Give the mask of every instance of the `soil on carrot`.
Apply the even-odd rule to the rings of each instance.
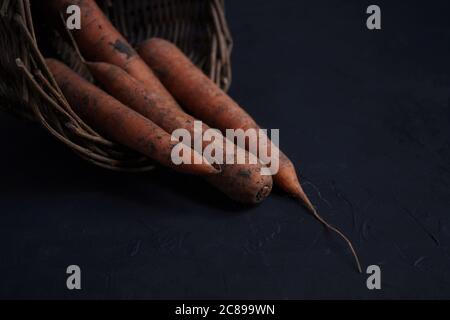
[[[251,171],[249,170],[239,170],[238,175],[245,178],[250,178],[251,174]]]
[[[109,43],[114,49],[115,50],[123,54],[125,54],[127,59],[129,59],[134,56],[136,55],[136,53],[133,48],[131,48],[128,44],[124,42],[119,39],[117,39],[115,43]]]

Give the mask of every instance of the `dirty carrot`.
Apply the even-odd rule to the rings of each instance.
[[[118,142],[145,155],[163,165],[185,173],[204,175],[215,174],[219,171],[209,164],[207,160],[192,150],[191,154],[193,158],[190,164],[175,165],[171,160],[172,149],[176,143],[171,141],[170,135],[151,121],[138,113],[126,107],[122,103],[85,80],[61,62],[53,59],[47,59],[46,62],[57,82],[74,111],[85,121],[94,128],[109,136]]]
[[[191,138],[195,136],[195,118],[187,114],[180,109],[174,109],[169,105],[165,104],[165,100],[161,98],[158,93],[150,91],[141,83],[135,79],[122,69],[114,65],[106,63],[99,63],[85,62],[93,75],[104,89],[124,104],[138,112],[154,122],[163,129],[168,132],[173,132],[178,129],[182,128],[187,130],[191,134]],[[257,161],[252,164],[249,159],[250,155],[245,150],[241,150],[246,154],[246,163],[237,163],[236,157],[237,153],[234,154],[233,164],[224,164],[221,165],[222,171],[217,175],[206,177],[207,181],[213,185],[235,201],[252,204],[258,203],[265,199],[270,193],[272,188],[272,177],[269,175],[261,175],[262,164]],[[207,125],[203,124],[201,128],[202,133],[209,129]],[[222,142],[219,143],[219,147],[223,147],[225,143],[225,138],[221,135]],[[210,141],[202,141],[204,149],[212,142]],[[224,163],[226,155],[224,148],[222,148],[224,157],[220,160]]]
[[[223,132],[227,129],[260,129],[252,117],[224,92],[198,68],[173,44],[163,39],[153,38],[141,44],[138,51],[141,56],[157,75],[168,90],[191,114]],[[303,190],[300,183],[294,166],[287,156],[280,151],[278,172],[273,177],[275,185],[302,202],[317,219],[325,226],[336,233],[345,240],[354,255],[360,273],[361,269],[358,257],[349,239],[338,230],[325,221],[319,214]],[[273,143],[268,145],[269,153],[277,148]]]
[[[66,12],[66,8],[70,5],[79,5],[81,12],[81,29],[70,31],[78,46],[84,58],[90,61],[98,61],[107,62],[121,67],[134,77],[145,84],[148,89],[158,93],[169,104],[174,108],[180,108],[174,99],[163,86],[153,72],[148,66],[139,56],[133,48],[124,37],[112,24],[98,6],[94,0],[50,0],[50,4],[56,13]]]

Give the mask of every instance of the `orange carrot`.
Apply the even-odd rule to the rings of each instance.
[[[114,98],[110,96],[81,77],[65,65],[55,59],[47,59],[46,62],[57,82],[71,106],[77,114],[94,128],[109,136],[118,142],[145,155],[161,164],[181,172],[200,175],[209,175],[218,173],[217,169],[210,165],[207,160],[192,150],[192,164],[175,165],[171,160],[171,152],[176,143],[171,141],[170,135],[151,121],[138,113],[128,108]]]
[[[223,131],[227,129],[260,129],[252,117],[224,92],[185,56],[175,45],[163,39],[153,38],[141,44],[138,51],[141,56],[158,76],[163,84],[176,99],[192,114],[210,125]],[[353,246],[346,236],[334,227],[323,220],[304,192],[298,179],[294,165],[280,150],[279,169],[273,178],[275,184],[289,194],[301,201],[322,224],[339,234],[346,241],[355,257],[359,271],[361,271],[359,260]],[[277,148],[274,144],[269,144],[269,154]],[[257,145],[259,141],[249,141]]]
[[[194,124],[196,119],[179,109],[172,109],[170,105],[166,105],[164,100],[157,93],[149,91],[144,85],[132,77],[122,69],[114,65],[103,63],[96,63],[86,62],[87,65],[93,75],[107,91],[120,101],[149,119],[168,132],[172,132],[181,128],[185,129],[191,134],[191,138],[195,136],[195,129]],[[254,164],[249,163],[249,159],[250,155],[245,150],[241,150],[245,155],[247,163],[243,164],[236,164],[236,159],[237,153],[235,153],[234,164],[221,164],[222,172],[214,176],[206,177],[208,181],[234,200],[239,202],[255,204],[260,202],[269,195],[272,187],[272,179],[270,175],[261,175],[261,171],[262,165],[258,162]],[[224,155],[222,159],[216,159],[224,163],[226,156],[224,147],[222,150]],[[225,145],[225,138],[221,136],[222,142],[218,143],[221,148]],[[212,142],[208,141],[203,141],[203,148],[205,148]],[[208,131],[209,127],[203,124],[202,128],[202,132]]]
[[[125,70],[134,77],[145,84],[148,89],[159,94],[162,99],[173,108],[180,108],[174,99],[163,86],[153,72],[139,56],[133,48],[111,23],[99,7],[94,0],[49,0],[50,4],[55,12],[64,12],[68,6],[74,4],[79,6],[81,10],[81,29],[72,31],[72,34],[84,58],[90,61],[102,61],[117,65]]]
[[[225,93],[199,69],[174,45],[162,39],[154,38],[140,45],[139,52],[143,58],[157,74],[166,87],[183,106],[196,117],[206,122],[212,127],[217,128],[225,132],[226,129],[259,129],[259,127],[249,114]],[[285,155],[280,152],[280,165],[279,172],[274,177],[274,183],[290,194],[303,200],[310,207],[310,203],[302,189],[297,177],[294,165]]]

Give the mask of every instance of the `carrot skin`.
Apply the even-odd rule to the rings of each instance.
[[[98,6],[94,0],[48,0],[51,6],[55,12],[64,12],[68,6],[74,4],[79,6],[82,14],[81,19],[81,29],[72,31],[72,34],[84,58],[90,61],[102,62],[107,62],[118,66],[122,68],[135,78],[144,83],[149,90],[156,92],[169,104],[174,108],[180,108],[173,97],[161,83],[154,73],[140,57],[120,32],[116,29]]]
[[[252,117],[190,61],[175,45],[165,40],[157,38],[153,38],[141,44],[137,51],[154,71],[171,94],[191,113],[211,126],[220,129],[223,133],[227,129],[260,129]],[[275,184],[291,195],[304,200],[308,199],[302,188],[296,173],[295,167],[286,155],[279,151],[280,156],[278,173],[273,178]],[[276,148],[272,143],[268,148]]]
[[[111,64],[103,63],[94,63],[88,62],[87,65],[94,77],[101,83],[102,87],[123,103],[151,120],[168,132],[172,132],[177,129],[182,128],[188,130],[193,138],[194,135],[194,122],[197,120],[180,109],[172,109],[169,104],[167,106],[157,93],[147,90],[147,88],[120,68]],[[261,175],[261,170],[262,166],[260,163],[254,164],[249,163],[249,154],[243,150],[246,154],[247,164],[221,164],[222,171],[218,175],[206,177],[207,181],[213,185],[234,200],[239,202],[256,204],[263,200],[270,194],[272,187],[272,177]],[[203,132],[210,128],[207,125],[203,124]],[[212,142],[203,142],[204,148]]]
[[[57,82],[74,111],[85,121],[95,128],[108,135],[118,142],[145,155],[161,164],[181,172],[199,175],[206,175],[215,174],[219,171],[212,166],[201,156],[192,150],[192,157],[201,160],[201,164],[187,164],[175,165],[171,160],[171,152],[176,142],[171,142],[171,136],[153,122],[125,106],[117,100],[110,96],[81,77],[61,62],[53,59],[47,59],[46,62]]]

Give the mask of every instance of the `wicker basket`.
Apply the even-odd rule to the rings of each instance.
[[[45,44],[41,43],[36,35],[37,22],[42,17],[34,10],[35,0],[30,4],[30,0],[0,0],[0,46],[3,51],[0,55],[0,107],[4,109],[40,123],[53,135],[85,159],[104,168],[123,171],[146,171],[153,168],[152,161],[101,136],[80,119],[71,109],[45,64],[43,50],[51,46],[52,53],[89,79],[89,75],[70,45],[64,42],[54,30],[46,30]],[[133,45],[153,36],[164,38],[176,43],[198,66],[226,91],[231,81],[230,55],[232,47],[232,40],[225,20],[223,0],[106,0],[98,2],[112,22]]]

